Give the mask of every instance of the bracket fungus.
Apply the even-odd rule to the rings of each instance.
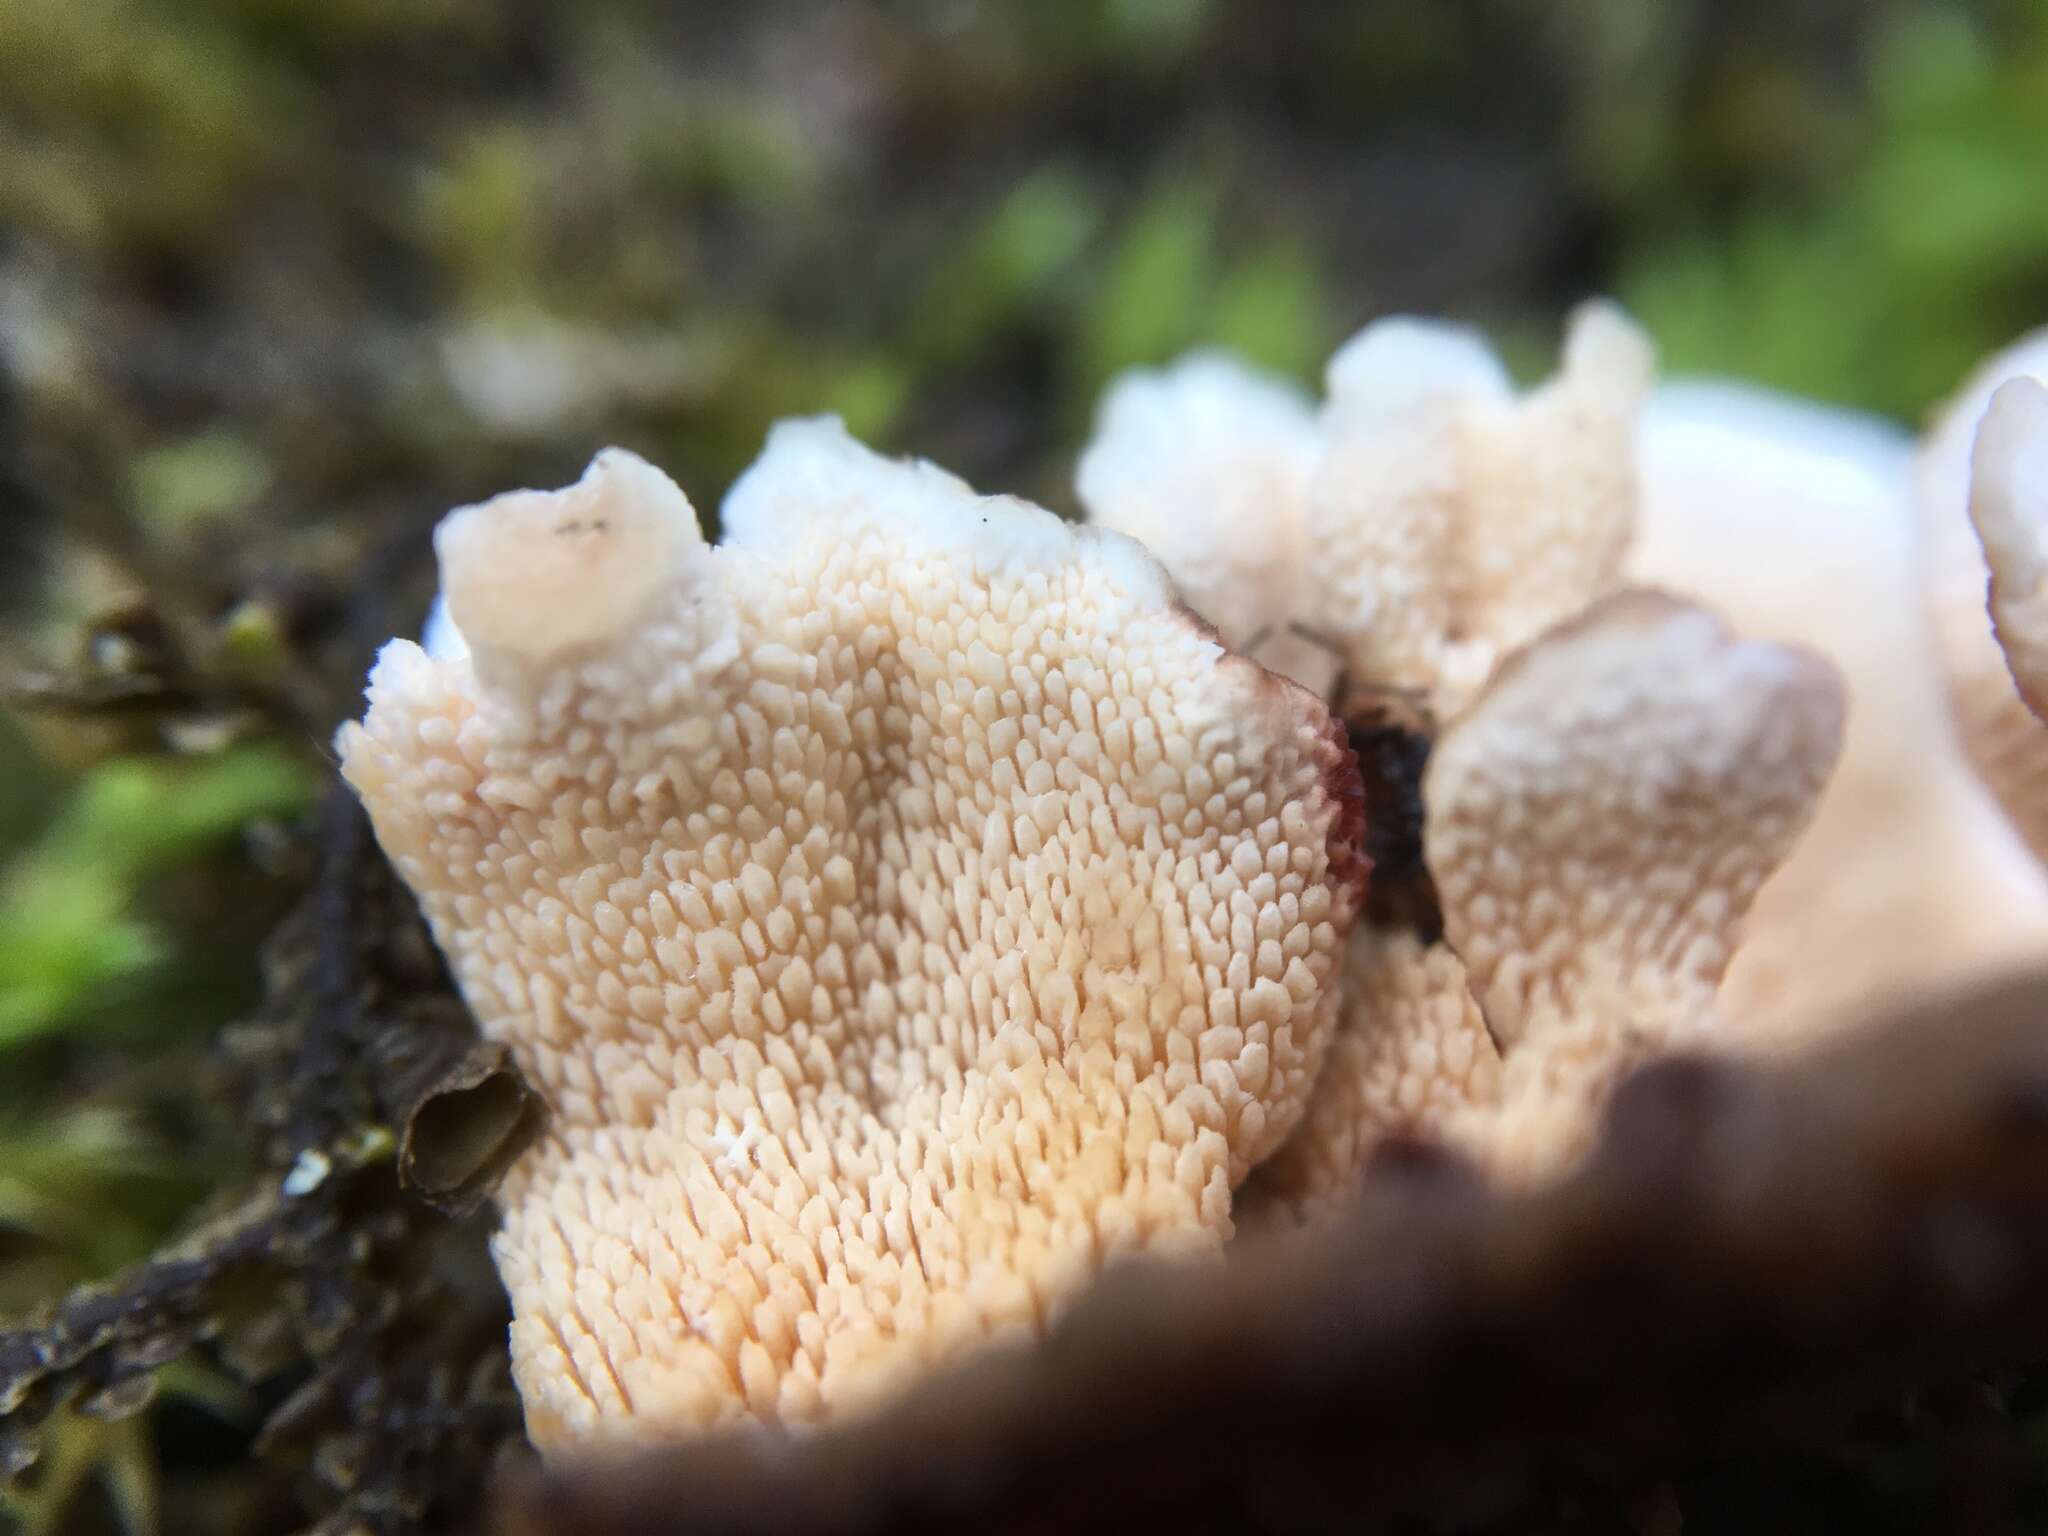
[[[496,1255],[514,1304],[513,1356],[533,1438],[545,1448],[747,1419],[794,1423],[868,1400],[909,1373],[987,1337],[1039,1329],[1080,1281],[1121,1250],[1213,1250],[1231,1230],[1233,1191],[1300,1117],[1330,1035],[1341,948],[1362,879],[1355,765],[1321,700],[1221,647],[1138,545],[1010,499],[982,498],[934,466],[880,459],[823,419],[783,424],[723,506],[724,542],[707,546],[682,491],[638,457],[610,449],[565,491],[513,493],[451,514],[436,536],[450,621],[435,655],[398,640],[378,658],[364,720],[341,731],[341,760],[394,864],[416,893],[486,1035],[505,1042],[551,1109],[550,1125],[503,1185]]]

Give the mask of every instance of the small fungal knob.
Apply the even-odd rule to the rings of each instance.
[[[610,640],[630,628],[665,582],[681,553],[700,540],[694,511],[682,490],[663,472],[625,449],[609,448],[598,454],[576,484],[554,491],[513,491],[452,513],[437,530],[435,542],[449,615],[468,643],[542,661]]]
[[[1609,302],[1594,300],[1581,305],[1574,313],[1568,327],[1563,352],[1563,375],[1596,381],[1621,398],[1640,398],[1648,394],[1655,382],[1657,355],[1649,338],[1620,308]]]

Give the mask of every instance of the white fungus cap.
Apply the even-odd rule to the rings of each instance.
[[[1294,546],[1308,552],[1293,584],[1238,583],[1283,599],[1240,623],[1315,628],[1355,689],[1405,691],[1443,726],[1427,779],[1425,860],[1442,903],[1445,940],[1361,926],[1349,948],[1341,1029],[1306,1122],[1261,1174],[1259,1191],[1295,1203],[1341,1189],[1384,1135],[1403,1131],[1460,1140],[1509,1178],[1558,1166],[1618,1071],[1683,1037],[1756,1046],[1803,1042],[1898,990],[1934,990],[2038,956],[2048,944],[2048,881],[2013,824],[2048,853],[2048,734],[2013,684],[2048,676],[2048,515],[2039,508],[2042,391],[2001,381],[2048,371],[2048,332],[1986,365],[1921,453],[1915,498],[1913,444],[1890,425],[1734,385],[1668,385],[1648,400],[1650,349],[1617,312],[1592,305],[1574,320],[1559,378],[1518,400],[1483,343],[1465,330],[1400,319],[1371,327],[1336,357]],[[1173,432],[1155,427],[1126,478],[1171,481]],[[1213,530],[1202,587],[1231,590],[1229,551],[1259,542],[1241,520],[1235,547]],[[1623,716],[1597,700],[1629,697],[1642,729],[1677,731],[1661,754],[1616,729]],[[1662,587],[1682,601],[1670,611],[1600,600],[1624,581]],[[1659,800],[1673,781],[1715,786],[1709,804]],[[1222,516],[1195,486],[1182,521]],[[1612,638],[1613,687],[1597,686],[1597,657]],[[1689,634],[1699,657],[1656,656]],[[1680,889],[1701,901],[1688,919],[1672,905]],[[1693,689],[1727,684],[1706,713]],[[1664,948],[1629,959],[1631,939]]]
[[[725,505],[726,542],[705,545],[680,491],[651,465],[613,450],[567,491],[517,493],[451,515],[438,542],[450,609],[468,652],[389,645],[373,671],[366,717],[340,733],[343,770],[426,914],[484,1033],[507,1044],[552,1111],[546,1136],[509,1174],[495,1253],[513,1302],[513,1366],[538,1444],[667,1433],[732,1419],[800,1422],[861,1403],[910,1374],[1006,1331],[1034,1332],[1111,1255],[1134,1249],[1214,1251],[1231,1229],[1234,1188],[1300,1116],[1332,1028],[1335,972],[1360,881],[1355,766],[1320,700],[1223,649],[1138,546],[1013,500],[981,498],[936,468],[881,460],[826,420],[782,424]]]

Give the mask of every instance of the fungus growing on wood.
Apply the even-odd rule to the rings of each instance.
[[[1676,1044],[1707,1038],[1718,984],[1756,891],[1807,823],[1841,740],[1842,687],[1831,665],[1802,649],[1737,640],[1715,616],[1657,593],[1623,590],[1506,659],[1479,698],[1437,741],[1426,775],[1424,849],[1442,905],[1443,941],[1371,931],[1354,940],[1340,1033],[1304,1125],[1260,1175],[1264,1191],[1298,1203],[1345,1189],[1376,1141],[1389,1135],[1431,1135],[1465,1148],[1502,1179],[1523,1183],[1560,1170],[1589,1142],[1608,1092],[1628,1068]]]
[[[1881,1009],[1845,1039],[1787,1062],[1669,1062],[1630,1083],[1577,1174],[1538,1196],[1500,1199],[1439,1159],[1396,1157],[1364,1182],[1363,1198],[1311,1231],[1241,1249],[1227,1268],[1117,1274],[1072,1310],[1048,1348],[947,1372],[883,1414],[791,1444],[734,1434],[618,1464],[552,1467],[502,1488],[495,1536],[643,1536],[676,1523],[735,1536],[866,1536],[882,1528],[937,1536],[1035,1536],[1048,1530],[1446,1530],[1630,1527],[1618,1489],[1655,1489],[1694,1475],[1703,1453],[1742,1469],[1820,1454],[1839,1469],[1845,1423],[1878,1424],[1880,1467],[1897,1452],[1899,1403],[1960,1402],[1967,1417],[1904,1487],[1934,1525],[1957,1487],[1986,1487],[1989,1529],[2023,1529],[2033,1482],[1983,1473],[2010,1464],[1995,1409],[1984,1408],[1986,1361],[2007,1361],[2048,1309],[2048,1160],[2019,1106],[2048,1074],[2048,975]],[[1675,1530],[1674,1504],[1660,1513],[1636,1524]],[[2009,1455],[2031,1468],[2034,1443],[2020,1439]]]
[[[1139,546],[1009,499],[984,499],[933,466],[879,459],[828,420],[783,424],[724,505],[724,542],[707,546],[683,492],[650,464],[610,449],[565,491],[513,493],[450,515],[436,536],[450,620],[437,655],[393,641],[373,670],[366,718],[340,734],[344,774],[369,806],[380,842],[418,896],[484,1033],[507,1044],[552,1111],[546,1134],[507,1177],[496,1256],[514,1303],[513,1356],[533,1438],[544,1447],[746,1418],[797,1422],[864,1401],[931,1361],[1008,1331],[1034,1332],[1109,1255],[1132,1249],[1213,1250],[1231,1230],[1233,1190],[1299,1118],[1330,1033],[1340,951],[1361,880],[1355,765],[1320,700],[1221,647]]]

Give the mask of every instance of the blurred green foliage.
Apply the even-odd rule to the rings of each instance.
[[[304,809],[315,786],[305,764],[267,745],[234,746],[203,760],[115,760],[99,765],[82,779],[35,843],[14,856],[0,875],[0,1052],[84,1018],[116,988],[134,981],[164,954],[161,934],[134,909],[144,879],[221,840],[255,818],[288,816]]]
[[[62,1116],[26,1114],[0,1126],[0,1223],[41,1241],[43,1262],[34,1267],[41,1282],[58,1275],[60,1283],[111,1272],[143,1255],[158,1238],[163,1205],[189,1199],[201,1184],[193,1173],[165,1165],[162,1147],[120,1107],[89,1103],[71,1106]],[[10,1312],[39,1298],[12,1293],[6,1296]]]
[[[1264,367],[1299,375],[1312,374],[1329,346],[1328,302],[1312,245],[1304,236],[1276,236],[1231,252],[1219,249],[1216,236],[1226,198],[1221,178],[1168,175],[1155,182],[1122,222],[1077,316],[1068,399],[1076,407],[1091,404],[1116,374],[1130,367],[1158,363],[1199,344],[1233,348]]]
[[[172,232],[213,216],[240,180],[289,147],[290,104],[275,91],[281,82],[232,34],[165,9],[127,0],[9,0],[0,6],[0,62],[9,110],[0,156],[0,215],[56,229],[75,240],[110,239],[133,233]]]
[[[1732,373],[1808,394],[1913,417],[1953,386],[1982,357],[2048,316],[2048,6],[2029,0],[2012,8],[1994,33],[1954,7],[1895,8],[1874,31],[1860,61],[1868,110],[1846,147],[1817,170],[1803,197],[1779,189],[1739,200],[1731,216],[1688,219],[1680,235],[1642,239],[1622,265],[1621,293],[1657,333],[1669,367]],[[1769,107],[1747,100],[1728,110],[1732,124],[1751,123]]]
[[[12,1517],[18,1536],[58,1536],[70,1527],[81,1494],[88,1482],[97,1482],[104,1490],[119,1528],[129,1536],[144,1536],[159,1529],[159,1501],[156,1456],[144,1421],[137,1419],[108,1423],[71,1414],[59,1433],[53,1434],[48,1459],[31,1486],[0,1492],[0,1511]]]
[[[1054,280],[1070,268],[1097,230],[1103,217],[1099,193],[1069,167],[1054,163],[1026,175],[975,220],[954,251],[934,272],[920,304],[907,343],[912,358],[930,369],[945,368],[973,356],[993,332],[1015,323],[1025,308],[1043,297]]]
[[[0,1194],[0,1229],[32,1238],[19,1270],[0,1262],[0,1313],[27,1303],[24,1275],[70,1282],[107,1273],[144,1255],[182,1208],[207,1188],[209,1170],[171,1160],[140,1106],[107,1096],[123,1074],[52,1100],[41,1090],[70,1076],[47,1048],[53,1041],[153,1055],[176,1046],[218,1022],[175,1002],[181,950],[200,943],[219,919],[167,906],[160,881],[186,875],[193,860],[231,850],[235,834],[256,819],[293,817],[305,808],[317,782],[305,762],[266,743],[248,743],[194,758],[116,758],[95,766],[69,787],[45,825],[0,845]]]

